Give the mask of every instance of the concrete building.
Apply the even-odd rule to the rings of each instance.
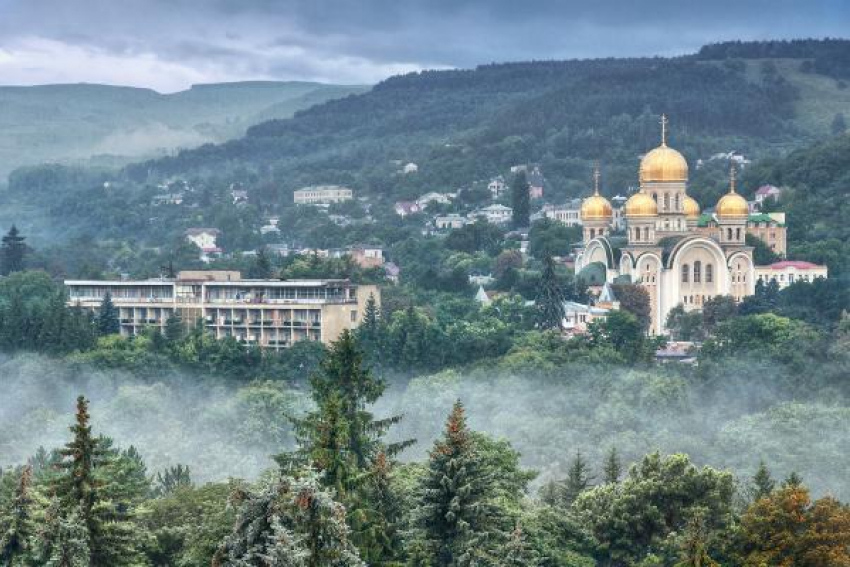
[[[287,347],[300,340],[314,340],[328,343],[337,339],[344,329],[355,329],[363,318],[366,302],[372,293],[380,303],[380,289],[373,285],[356,285],[347,280],[273,280],[243,279],[237,271],[182,271],[174,279],[162,278],[143,280],[66,280],[65,285],[69,293],[69,304],[97,310],[108,291],[119,312],[121,335],[132,336],[149,327],[163,329],[168,319],[176,312],[187,325],[203,324],[207,330],[217,338],[233,337],[241,343],[276,349]]]
[[[787,230],[785,222],[785,213],[780,212],[766,213],[749,214],[746,223],[746,234],[756,236],[767,244],[771,250],[780,256],[785,258],[787,251]],[[697,224],[698,231],[714,238],[719,238],[720,221],[715,214],[704,214],[699,217]]]
[[[353,191],[349,188],[336,185],[319,185],[317,186],[310,186],[294,191],[294,203],[303,205],[316,204],[329,204],[353,200]]]
[[[473,218],[483,218],[493,224],[505,224],[511,222],[513,212],[512,208],[499,204],[493,204],[482,208],[470,215]]]
[[[769,283],[772,279],[778,283],[780,290],[796,282],[801,281],[810,282],[817,278],[828,278],[828,268],[824,265],[819,265],[804,261],[790,261],[786,260],[766,266],[756,266],[755,270],[756,280],[760,280],[765,284]]]
[[[492,199],[497,199],[507,190],[507,186],[502,175],[494,178],[490,181],[488,185],[488,189],[491,193]]]
[[[200,259],[206,263],[214,256],[221,254],[222,250],[217,246],[217,239],[220,233],[219,229],[211,228],[190,228],[185,231],[186,239],[197,246],[200,250]]]

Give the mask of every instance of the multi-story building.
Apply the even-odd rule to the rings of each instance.
[[[826,279],[828,276],[828,268],[824,265],[819,265],[804,261],[792,261],[787,260],[764,266],[755,266],[755,273],[756,280],[766,284],[775,279],[781,290],[798,281],[810,282],[818,278],[822,278]]]
[[[294,191],[294,204],[329,204],[353,200],[353,193],[352,189],[346,187],[335,185],[320,185],[316,186],[310,186]]]
[[[574,199],[564,205],[559,205],[555,206],[551,205],[544,206],[543,211],[544,215],[548,218],[556,220],[570,227],[582,225],[580,213],[581,207],[581,199]]]
[[[343,330],[356,328],[361,321],[370,294],[380,301],[380,289],[373,285],[356,285],[347,280],[299,280],[243,279],[238,271],[182,271],[175,279],[159,278],[144,280],[66,280],[65,285],[69,292],[69,304],[91,309],[99,308],[107,291],[118,309],[121,335],[133,336],[150,327],[162,330],[171,316],[176,314],[188,325],[203,324],[208,331],[218,338],[233,337],[242,343],[278,349],[306,339],[328,343],[337,339]]]

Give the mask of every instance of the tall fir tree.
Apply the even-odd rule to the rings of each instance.
[[[371,292],[366,303],[363,320],[361,324],[357,329],[356,334],[357,339],[367,358],[374,363],[379,363],[381,358],[382,332],[382,325],[380,309],[374,296]]]
[[[764,461],[762,459],[756,472],[753,477],[753,498],[755,501],[768,496],[773,492],[776,487],[776,482],[772,477]]]
[[[564,305],[564,293],[555,270],[555,263],[552,257],[547,257],[544,261],[544,267],[538,287],[535,302],[537,328],[561,330],[565,314]]]
[[[97,323],[98,331],[101,336],[105,336],[120,333],[119,311],[114,304],[112,300],[111,293],[107,291],[102,300],[98,313]]]
[[[63,512],[62,506],[58,498],[53,498],[45,514],[45,523],[36,540],[36,556],[40,565],[47,567],[92,567],[91,552],[89,545],[89,534],[81,514],[79,506],[73,506]]]
[[[618,483],[622,472],[622,464],[618,453],[616,447],[612,446],[606,457],[605,463],[603,469],[603,479],[604,483]]]
[[[564,482],[562,495],[563,503],[568,506],[572,504],[581,493],[589,488],[593,479],[589,473],[590,469],[586,461],[579,450],[577,451],[568,471],[568,475]]]
[[[21,236],[16,226],[14,224],[7,234],[2,237],[2,245],[0,245],[0,273],[6,275],[23,270],[25,266],[25,259],[27,248],[25,242],[25,237]]]
[[[174,344],[184,337],[184,328],[182,319],[176,310],[167,318],[164,333],[165,338],[168,343]]]
[[[525,171],[519,171],[515,176],[512,182],[511,191],[511,199],[513,216],[512,220],[514,228],[530,227],[530,200],[529,185]]]
[[[450,567],[473,564],[479,555],[484,554],[495,545],[499,534],[496,518],[496,510],[492,504],[493,484],[486,466],[477,450],[466,422],[463,405],[457,400],[449,416],[443,437],[437,440],[429,454],[428,468],[420,486],[420,498],[415,514],[425,559],[434,567]]]
[[[360,550],[361,558],[371,566],[396,566],[403,555],[403,545],[401,529],[404,518],[404,505],[394,485],[393,475],[394,463],[382,452],[377,456],[367,477],[360,487],[358,497],[360,505],[351,511],[352,537]]]

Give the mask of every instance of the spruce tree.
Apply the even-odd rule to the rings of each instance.
[[[358,494],[360,506],[350,512],[351,522],[353,528],[352,539],[356,543],[362,558],[371,566],[385,566],[396,565],[403,553],[401,529],[404,512],[403,503],[394,486],[393,475],[393,462],[382,452],[377,456],[371,469]]]
[[[696,513],[689,521],[680,543],[680,561],[673,567],[721,567],[720,564],[713,560],[708,553],[708,542],[709,536],[704,517],[702,513]]]
[[[371,361],[378,362],[380,358],[381,340],[381,314],[374,295],[370,293],[365,306],[363,321],[357,329],[356,334],[359,343],[365,353]]]
[[[580,451],[576,451],[576,455],[571,464],[567,477],[564,482],[563,499],[563,503],[569,507],[581,493],[589,488],[592,478],[589,474],[589,468]]]
[[[772,477],[764,461],[762,459],[756,472],[753,477],[754,497],[754,501],[769,496],[775,488],[776,482]]]
[[[529,185],[525,171],[519,171],[513,179],[511,190],[513,217],[512,219],[514,228],[528,227],[530,224],[530,202]]]
[[[98,314],[97,324],[99,335],[104,336],[120,333],[119,311],[112,302],[111,292],[107,291],[103,298]]]
[[[191,478],[190,467],[180,464],[167,468],[162,472],[158,472],[155,478],[154,495],[160,497],[169,495],[182,488],[189,488],[193,486]]]
[[[536,321],[538,328],[546,330],[551,329],[561,330],[565,314],[564,305],[564,294],[555,271],[555,263],[552,257],[547,257],[544,261],[544,266],[535,301]]]
[[[365,567],[350,539],[345,507],[333,499],[330,492],[322,489],[315,475],[311,474],[300,478],[281,476],[256,492],[239,489],[232,499],[239,505],[233,530],[220,546],[213,559],[212,566],[301,567]]]
[[[21,236],[15,225],[13,225],[7,234],[2,237],[2,244],[0,247],[0,274],[7,275],[24,269],[25,256],[28,249],[24,243],[25,237]]]
[[[494,543],[492,539],[496,529],[495,510],[491,503],[493,489],[491,479],[485,465],[477,451],[466,421],[463,405],[457,400],[448,419],[443,437],[437,440],[429,455],[428,469],[420,487],[421,497],[415,512],[423,547],[432,567],[445,567],[471,564],[479,554],[484,553]]]
[[[622,466],[619,455],[616,449],[616,447],[612,446],[606,458],[605,464],[603,469],[604,477],[603,476],[604,483],[617,483],[622,473]]]
[[[17,488],[9,510],[0,517],[0,565],[16,566],[31,564],[30,546],[36,531],[34,512],[34,501],[32,493],[32,466],[25,466],[21,472]]]
[[[37,545],[36,554],[39,560],[39,564],[48,567],[92,567],[91,552],[89,545],[89,533],[83,520],[79,506],[73,506],[63,514],[59,499],[54,498],[47,510],[45,517],[45,524],[36,541]]]

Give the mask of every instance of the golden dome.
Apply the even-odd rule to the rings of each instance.
[[[673,181],[682,182],[688,180],[688,164],[684,157],[678,151],[667,146],[666,140],[667,126],[668,121],[665,114],[661,118],[662,134],[661,145],[647,153],[641,161],[639,172],[639,179],[641,183],[648,182],[660,182]]]
[[[612,211],[612,207],[609,201],[597,193],[583,200],[580,212],[582,221],[591,220],[606,220],[611,219],[613,215]]]
[[[680,152],[663,144],[645,155],[641,161],[639,173],[640,182],[676,181],[680,182],[687,181],[688,177],[688,164]]]
[[[729,193],[725,194],[718,202],[716,206],[716,215],[720,218],[745,218],[749,216],[749,207],[747,201],[735,191],[735,170],[733,166],[730,172],[730,188]]]
[[[697,219],[700,215],[701,211],[698,203],[695,199],[691,197],[686,195],[683,203],[685,212],[686,218],[691,219]]]
[[[600,175],[598,165],[594,170],[594,194],[583,201],[581,207],[580,214],[582,221],[593,220],[610,220],[613,216],[612,207],[609,201],[599,194],[599,179]]]
[[[625,205],[624,214],[627,217],[648,217],[657,215],[658,209],[656,201],[649,195],[641,191],[631,196],[627,201]]]

